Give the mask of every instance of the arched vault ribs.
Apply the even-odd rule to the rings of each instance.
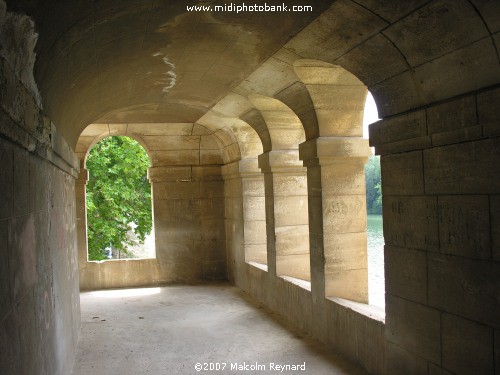
[[[299,60],[294,63],[295,72],[308,91],[315,109],[317,120],[317,128],[307,132],[319,136],[308,140],[300,145],[300,158],[307,168],[310,223],[315,223],[310,226],[311,262],[315,267],[312,271],[314,275],[312,288],[315,301],[328,297],[340,297],[366,303],[368,302],[367,254],[366,233],[366,195],[364,166],[370,154],[368,141],[362,138],[362,126],[363,112],[367,89],[356,77],[341,67],[314,60]]]
[[[305,140],[304,130],[298,117],[288,106],[276,99],[251,93],[248,98],[254,107],[259,110],[266,123],[273,148],[259,156],[259,166],[264,174],[266,203],[266,214],[268,245],[268,261],[269,271],[279,276],[289,276],[309,281],[310,277],[309,240],[309,220],[307,210],[307,178],[305,168],[301,165],[298,155],[298,144]]]

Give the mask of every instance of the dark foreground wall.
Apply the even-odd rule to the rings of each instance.
[[[74,193],[74,171],[71,166],[75,159],[49,120],[42,115],[36,93],[30,85],[22,66],[23,59],[9,59],[5,40],[0,40],[1,53],[0,62],[0,374],[71,374],[79,328],[79,301]],[[10,36],[16,38],[30,28],[29,20],[16,19],[14,23],[22,31],[5,30],[5,14],[0,14],[0,39]],[[23,42],[18,37],[16,47],[22,55]],[[24,62],[30,64],[28,57]]]
[[[48,162],[5,140],[0,139],[0,291],[0,368],[4,374],[70,374],[72,366],[79,328],[79,297],[76,252],[75,229],[74,183],[72,178]],[[0,126],[6,126],[4,117]]]

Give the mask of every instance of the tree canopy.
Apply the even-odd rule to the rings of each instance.
[[[366,188],[366,192],[367,214],[382,214],[382,202],[381,181],[380,160],[380,156],[371,156],[369,160],[365,166]]]
[[[126,252],[127,245],[133,245],[127,235],[128,231],[132,229],[142,244],[152,228],[151,188],[147,176],[147,170],[149,166],[149,158],[143,147],[137,142],[128,137],[120,136],[113,136],[100,141],[93,147],[88,156],[86,166],[89,172],[89,180],[87,186],[87,201],[88,246],[89,260],[101,260],[107,258],[105,249],[109,247]]]

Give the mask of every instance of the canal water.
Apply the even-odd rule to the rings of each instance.
[[[385,294],[384,271],[384,243],[382,221],[382,215],[367,215],[367,241],[368,263],[369,296],[369,304],[381,307],[385,307]]]

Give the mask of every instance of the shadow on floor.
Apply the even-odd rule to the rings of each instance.
[[[236,287],[223,284],[192,286],[172,286],[157,288],[125,289],[81,293],[82,325],[73,375],[95,374],[120,375],[135,374],[272,374],[276,373],[291,374],[367,374],[339,356],[326,351],[315,341],[300,332],[289,324],[281,317],[273,313]]]

